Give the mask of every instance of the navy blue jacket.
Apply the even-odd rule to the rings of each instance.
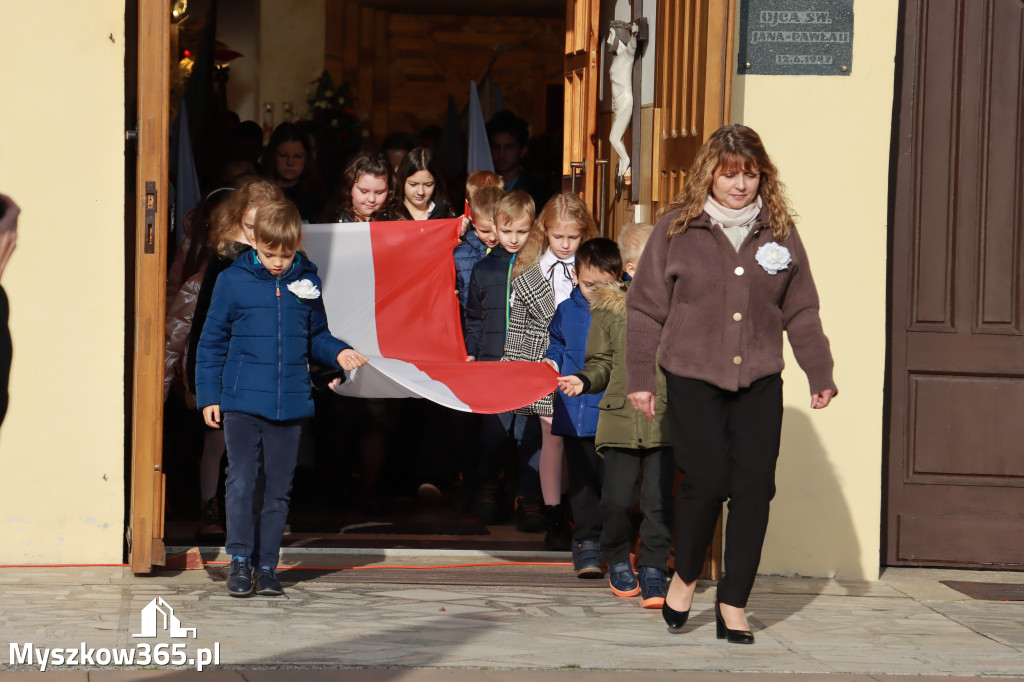
[[[463,325],[465,331],[465,310],[467,302],[469,284],[474,266],[487,255],[488,247],[478,238],[471,224],[464,241],[455,247],[453,255],[456,269],[456,288],[458,292],[463,315]]]
[[[574,288],[569,299],[559,304],[549,325],[550,343],[544,357],[558,363],[560,375],[566,376],[583,369],[591,320],[590,305],[578,288]],[[552,431],[554,435],[577,437],[595,437],[600,411],[598,407],[604,393],[584,394],[574,397],[568,397],[561,391],[555,391]]]
[[[219,403],[221,412],[240,412],[278,421],[310,417],[315,413],[307,364],[311,358],[332,368],[339,368],[336,355],[350,346],[330,335],[322,297],[301,299],[286,287],[291,283],[306,279],[321,290],[322,285],[316,266],[299,253],[286,273],[275,278],[258,260],[254,249],[237,257],[234,264],[218,277],[208,315],[200,337],[197,361],[197,403],[200,408]]]
[[[466,321],[466,332],[465,337],[467,353],[479,360],[500,360],[504,354],[510,287],[509,277],[514,256],[497,244],[485,258],[481,260],[473,267],[465,311]]]

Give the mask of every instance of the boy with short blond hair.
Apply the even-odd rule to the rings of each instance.
[[[299,252],[302,240],[302,220],[297,208],[290,201],[268,201],[256,211],[254,227],[255,248],[239,256],[218,278],[197,351],[197,401],[208,427],[224,428],[228,459],[226,490],[227,541],[224,549],[233,556],[226,588],[231,596],[246,597],[253,592],[269,597],[284,593],[275,572],[289,504],[301,430],[301,420],[314,415],[308,367],[310,359],[334,368],[351,370],[366,363],[366,358],[330,333],[320,291],[322,285],[315,266]],[[254,519],[254,499],[262,462],[265,485],[259,520]]]
[[[629,223],[622,228],[618,237],[617,242],[626,274],[632,277],[648,240],[653,230],[653,226],[646,223]]]
[[[499,189],[504,190],[505,183],[503,178],[496,173],[488,171],[476,171],[468,175],[466,183],[466,191],[467,199],[471,199],[475,192],[485,187],[496,187]]]
[[[473,268],[497,243],[494,221],[494,207],[505,193],[497,186],[487,186],[478,189],[469,196],[468,203],[472,220],[463,242],[456,247],[453,255],[456,267],[456,288],[459,294],[464,335],[465,333],[465,309],[468,297],[468,288]]]
[[[466,338],[467,360],[500,361],[504,354],[511,289],[509,283],[514,256],[524,247],[533,227],[536,211],[533,199],[524,191],[512,191],[501,197],[494,206],[494,220],[498,242],[472,270],[466,308]],[[530,464],[539,453],[541,445],[540,421],[535,415],[520,415],[509,412],[495,415],[484,415],[481,421],[479,487],[477,498],[477,514],[484,523],[493,523],[501,512],[498,498],[501,467],[510,434],[516,439],[519,465],[517,498],[538,499],[541,493],[538,472]],[[518,509],[518,529],[535,532],[545,528],[545,520],[539,507]]]

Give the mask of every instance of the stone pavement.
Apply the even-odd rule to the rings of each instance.
[[[669,680],[653,671],[691,671],[690,682],[732,679],[711,673],[779,673],[778,680],[830,678],[836,682],[860,682],[888,675],[945,676],[994,676],[1024,678],[1024,601],[977,601],[938,582],[942,580],[1024,584],[1024,574],[889,568],[878,582],[760,576],[746,611],[757,641],[753,646],[730,645],[715,638],[713,614],[714,585],[701,583],[689,623],[682,634],[669,634],[658,612],[639,608],[638,600],[615,598],[605,587],[565,578],[565,566],[495,567],[502,575],[527,577],[490,585],[459,584],[460,570],[485,576],[490,567],[398,571],[380,566],[501,562],[524,557],[427,555],[392,551],[387,555],[297,555],[284,561],[309,566],[357,566],[364,570],[301,570],[281,572],[287,598],[229,598],[216,572],[182,571],[135,577],[127,568],[0,568],[0,671],[36,671],[40,666],[14,662],[12,644],[21,648],[120,648],[185,642],[185,655],[193,657],[198,648],[218,648],[220,663],[198,676],[208,680],[436,680],[573,680],[582,675],[589,680],[613,679],[609,671],[646,671],[629,679]],[[183,669],[149,663],[146,671],[99,665],[61,669],[68,680],[184,679]],[[197,627],[197,638],[173,639],[161,630],[156,639],[132,637],[143,632],[142,609],[159,596],[184,627]],[[0,672],[0,682],[23,678],[24,672]]]

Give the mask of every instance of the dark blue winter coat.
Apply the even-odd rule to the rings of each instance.
[[[560,375],[566,376],[583,369],[591,319],[590,305],[578,288],[574,288],[569,299],[559,304],[549,325],[550,343],[544,357],[558,363]],[[600,411],[598,406],[604,394],[584,394],[570,398],[560,391],[555,391],[552,431],[554,435],[577,437],[595,437]]]
[[[208,315],[200,337],[197,361],[197,401],[199,408],[218,403],[222,412],[240,412],[278,421],[310,417],[314,412],[307,362],[311,359],[338,370],[337,355],[350,346],[330,335],[322,297],[301,299],[286,287],[293,282],[307,280],[321,290],[322,284],[316,266],[299,253],[286,273],[275,277],[258,260],[254,249],[237,257],[234,264],[218,277]]]
[[[471,225],[464,241],[455,247],[453,255],[456,269],[456,287],[459,297],[464,336],[466,331],[465,318],[465,312],[472,271],[476,263],[483,259],[487,255],[488,247],[478,238]]]
[[[514,256],[497,244],[489,254],[475,265],[472,272],[466,306],[466,332],[465,337],[467,353],[479,360],[500,360],[504,355],[510,287],[509,277]]]

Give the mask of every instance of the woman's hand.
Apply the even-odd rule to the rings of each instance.
[[[341,351],[337,357],[337,361],[341,368],[347,371],[353,370],[364,365],[368,362],[367,358],[350,347]]]
[[[581,379],[575,376],[569,375],[571,376],[561,376],[557,379],[559,388],[569,397],[579,396],[583,389],[583,383]]]
[[[811,396],[811,409],[823,409],[829,405],[836,392],[831,389],[826,389]]]
[[[654,419],[655,413],[655,394],[645,391],[638,391],[628,394],[627,397],[634,409],[646,415],[649,421]]]
[[[556,373],[559,372],[559,368],[557,364],[552,360],[548,358],[544,358],[540,361],[551,367]]]

